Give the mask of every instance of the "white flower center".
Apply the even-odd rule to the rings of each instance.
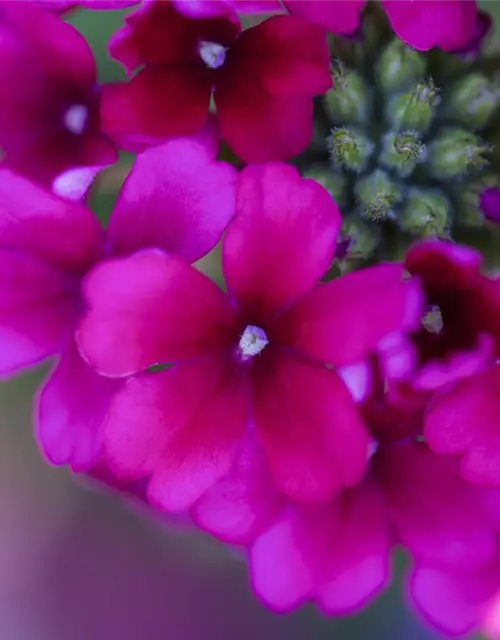
[[[216,69],[220,67],[224,64],[226,56],[226,48],[220,44],[207,41],[203,41],[199,43],[199,53],[201,58],[209,68]]]
[[[264,330],[257,326],[252,325],[248,325],[241,336],[239,343],[239,348],[243,357],[248,358],[258,355],[267,345],[269,341]]]
[[[63,117],[64,124],[70,132],[76,135],[81,135],[85,130],[87,124],[89,113],[88,109],[85,105],[77,104],[68,108]]]
[[[442,316],[441,311],[438,305],[432,305],[426,311],[421,319],[421,323],[426,331],[433,334],[439,334],[442,330],[444,325]]]

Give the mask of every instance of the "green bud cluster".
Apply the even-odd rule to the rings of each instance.
[[[333,87],[318,103],[319,121],[329,123],[329,131],[323,149],[316,148],[300,160],[304,174],[319,181],[338,202],[345,218],[342,232],[347,248],[342,258],[342,269],[400,256],[415,239],[432,237],[445,238],[464,237],[464,230],[472,228],[489,233],[488,223],[479,209],[479,196],[484,187],[500,187],[500,170],[493,165],[495,149],[491,133],[500,126],[500,73],[491,72],[480,60],[462,59],[451,54],[418,52],[394,37],[384,23],[381,12],[369,10],[365,14],[361,38],[354,41],[335,36],[332,42],[332,72]]]

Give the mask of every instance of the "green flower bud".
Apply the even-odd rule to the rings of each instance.
[[[425,238],[430,237],[446,237],[449,232],[450,220],[449,216],[450,210],[450,203],[444,194],[438,191],[414,189],[410,191],[409,196],[398,219],[399,225],[402,230],[416,236]]]
[[[429,146],[429,158],[427,166],[433,178],[444,180],[451,180],[475,173],[484,169],[490,165],[487,157],[493,149],[474,133],[458,128],[451,128],[441,131]]]
[[[415,130],[419,132],[425,132],[429,127],[436,113],[436,108],[440,102],[439,89],[435,86],[433,80],[429,80],[418,83],[406,92],[395,97],[389,102],[388,109],[388,117],[394,129],[403,130]]]
[[[346,68],[344,64],[339,60],[335,60],[332,64],[332,70],[333,88],[328,91],[324,97],[324,104],[326,112],[332,123],[340,125],[349,124],[357,124],[365,122],[368,118],[370,110],[370,104],[369,95],[366,84],[362,77],[358,72]]]
[[[418,164],[425,161],[427,154],[426,146],[421,141],[417,132],[413,131],[405,131],[397,134],[392,132],[385,135],[383,139],[380,161],[386,167],[392,169],[401,177],[408,177],[413,171]]]
[[[398,204],[401,200],[402,196],[400,188],[394,183],[384,171],[380,170],[376,170],[368,176],[358,181],[355,187],[355,193],[359,208],[362,216],[373,222],[382,222],[382,221],[395,218],[394,206]]]
[[[458,184],[450,191],[454,201],[454,206],[455,220],[458,225],[466,227],[479,228],[486,226],[487,222],[480,206],[480,195],[483,190],[490,188],[500,188],[500,177],[494,174],[488,174],[471,183]]]
[[[347,181],[348,181],[346,176],[339,172],[334,171],[330,165],[322,163],[318,163],[313,165],[304,171],[303,172],[304,177],[312,178],[327,190],[340,208],[344,205],[345,201]]]
[[[333,129],[327,141],[328,148],[330,152],[332,165],[335,167],[342,167],[357,172],[363,171],[374,150],[374,144],[358,131],[341,127]]]
[[[445,115],[456,119],[476,130],[480,130],[488,125],[500,104],[500,87],[498,82],[489,78],[484,74],[479,72],[474,72],[457,80],[446,97],[445,106]]]
[[[353,261],[357,262],[369,259],[375,250],[378,244],[380,233],[378,229],[374,229],[362,221],[354,217],[349,217],[344,219],[341,231],[341,237],[348,242],[346,253],[341,261]]]
[[[384,50],[381,55],[376,66],[375,73],[375,77],[378,85],[388,94],[406,89],[418,81],[423,79],[425,75],[427,66],[425,57],[420,53],[414,49],[410,48],[399,39],[394,39]]]

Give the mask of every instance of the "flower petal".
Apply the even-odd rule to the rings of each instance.
[[[114,398],[104,430],[105,448],[105,461],[117,477],[138,478],[151,475],[147,496],[154,505],[177,512],[188,507],[228,472],[247,426],[248,390],[242,378],[238,375],[232,358],[210,356],[189,364],[179,365],[163,372],[142,374],[129,380]]]
[[[482,505],[479,491],[463,480],[460,475],[460,462],[455,458],[434,454],[425,443],[410,443],[379,449],[372,460],[375,476],[384,495],[398,538],[412,554],[419,558],[460,568],[480,566],[491,560],[496,551],[494,531]]]
[[[99,376],[87,366],[80,356],[73,341],[66,347],[58,363],[40,391],[36,415],[36,428],[39,444],[46,458],[53,464],[58,465],[69,464],[74,472],[89,471],[96,463],[99,458],[103,423],[108,410],[111,396],[119,387],[119,382]]]
[[[84,282],[84,293],[89,309],[81,324],[76,337],[83,355],[99,373],[112,377],[124,377],[143,370],[154,364],[164,363],[196,357],[231,345],[237,338],[237,328],[235,324],[235,312],[229,300],[212,281],[185,262],[154,249],[137,253],[128,258],[110,260],[97,266]]]
[[[345,385],[335,373],[321,366],[277,350],[267,347],[268,351],[253,366],[253,419],[278,487],[291,498],[305,502],[323,502],[334,496],[342,487],[355,485],[361,478],[366,468],[368,453],[368,436],[358,415],[354,401]]]
[[[120,193],[108,227],[108,243],[112,254],[126,255],[143,248],[156,247],[180,256],[191,262],[199,259],[211,250],[219,240],[225,228],[234,214],[237,173],[234,167],[224,162],[215,162],[213,156],[203,144],[188,139],[171,141],[161,146],[148,150],[138,157]]]
[[[158,144],[167,139],[195,134],[207,119],[211,92],[211,82],[204,69],[193,66],[186,65],[178,67],[147,67],[143,69],[127,83],[106,84],[102,87],[101,106],[101,117],[103,130],[124,150],[135,152],[137,145],[144,146],[147,140],[152,145]]]
[[[500,431],[498,420],[500,409],[500,366],[496,365],[479,374],[459,382],[448,392],[436,397],[430,406],[426,416],[424,432],[429,445],[438,453],[453,453],[464,452],[465,456],[462,463],[462,472],[465,478],[475,484],[500,487]]]
[[[334,3],[323,0],[284,0],[283,4],[287,7],[290,12],[323,28],[334,33],[349,35],[353,34],[359,26],[361,12],[365,4],[365,0],[338,0]]]
[[[416,280],[403,280],[402,264],[383,264],[353,272],[312,289],[281,319],[277,333],[279,341],[315,359],[340,367],[361,361],[388,336],[410,330],[418,325],[421,312],[421,292]]]
[[[78,279],[48,264],[29,254],[1,248],[0,253],[0,340],[0,374],[8,374],[16,371],[20,368],[34,364],[62,349],[76,322],[79,308]]]
[[[225,542],[240,544],[249,544],[270,523],[283,503],[268,467],[264,453],[251,436],[247,437],[242,449],[228,474],[201,497],[193,507],[193,517],[197,525]]]
[[[236,216],[225,237],[223,245],[223,265],[226,282],[230,293],[236,297],[241,308],[253,316],[262,316],[287,306],[312,287],[329,266],[334,252],[340,221],[338,208],[326,191],[314,181],[301,178],[295,167],[279,164],[246,167],[240,175],[237,191]]]
[[[96,217],[80,204],[63,200],[20,176],[6,169],[0,169],[0,246],[31,253],[41,260],[62,269],[82,275],[101,257],[103,250],[103,231]]]

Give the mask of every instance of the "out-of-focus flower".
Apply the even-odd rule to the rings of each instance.
[[[365,471],[368,439],[354,402],[339,373],[360,396],[366,384],[364,360],[388,334],[398,334],[416,326],[420,311],[420,293],[416,282],[403,280],[401,264],[387,264],[353,274],[318,287],[313,286],[329,266],[334,252],[340,219],[337,208],[325,190],[313,181],[300,178],[295,168],[282,164],[247,167],[240,175],[237,196],[237,214],[223,240],[223,267],[229,296],[182,260],[157,252],[144,252],[99,266],[85,282],[88,311],[78,331],[79,346],[87,359],[101,374],[116,378],[135,374],[116,395],[105,426],[105,461],[117,476],[132,478],[150,477],[148,499],[168,510],[183,510],[227,473],[244,438],[254,430],[261,441],[275,481],[285,494],[311,502],[326,501],[344,486],[356,485]],[[164,372],[149,372],[151,365],[176,363]]]
[[[0,100],[0,145],[3,155],[3,164],[48,188],[59,174],[75,167],[88,167],[89,180],[71,195],[78,199],[84,194],[92,178],[101,168],[114,162],[117,158],[116,146],[101,132],[99,110],[99,89],[96,83],[96,69],[92,52],[85,40],[71,25],[65,23],[56,16],[33,6],[28,2],[1,2],[0,7],[0,82],[2,89]]]
[[[481,211],[487,220],[496,223],[500,223],[500,188],[488,188],[481,191],[479,203]]]
[[[380,0],[389,19],[392,28],[399,38],[409,45],[419,50],[425,51],[438,47],[446,51],[454,51],[461,48],[469,43],[473,37],[476,24],[476,14],[477,10],[475,0]]]
[[[124,149],[133,150],[155,144],[169,137],[192,134],[206,121],[212,94],[216,104],[221,137],[238,156],[249,162],[288,159],[304,150],[312,135],[313,106],[312,97],[324,93],[331,85],[328,48],[324,34],[316,27],[293,16],[275,16],[241,33],[238,20],[232,12],[216,18],[190,19],[180,14],[170,2],[155,2],[144,5],[128,16],[126,26],[115,34],[110,44],[111,55],[123,64],[129,72],[143,66],[130,81],[103,86],[102,116],[104,128]]]
[[[80,293],[81,280],[95,264],[111,255],[125,255],[146,247],[158,247],[189,260],[198,260],[215,245],[234,212],[235,170],[228,164],[214,161],[214,145],[205,145],[193,140],[176,140],[151,150],[139,157],[122,189],[105,234],[92,213],[79,204],[63,200],[7,170],[0,171],[0,259],[2,275],[0,282],[0,370],[5,376],[53,355],[59,356],[56,366],[40,391],[35,419],[39,441],[47,458],[54,464],[70,464],[75,471],[87,470],[93,466],[99,451],[102,421],[107,411],[109,398],[119,385],[116,381],[99,377],[81,358],[72,339],[83,305]]]

